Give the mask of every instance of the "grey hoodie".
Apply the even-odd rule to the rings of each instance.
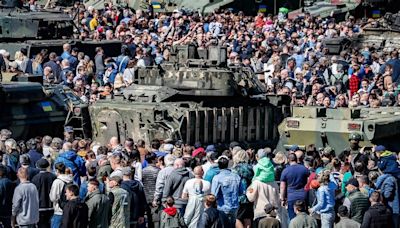
[[[59,205],[58,201],[60,198],[62,191],[63,188],[65,184],[69,184],[72,183],[72,176],[71,176],[64,174],[60,174],[54,181],[51,188],[49,196],[51,201],[53,202],[54,214],[58,215],[62,215],[64,213],[63,212]]]
[[[181,199],[184,186],[187,180],[188,180],[194,177],[192,173],[191,173],[184,167],[177,169],[173,170],[167,179],[165,185],[163,192],[163,202],[168,196],[172,196],[175,200],[175,206],[180,209],[183,205],[187,204],[187,200]]]

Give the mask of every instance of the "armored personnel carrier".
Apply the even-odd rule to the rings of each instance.
[[[344,20],[347,16],[351,14],[360,3],[361,2],[353,0],[337,1],[333,1],[320,0],[316,1],[306,1],[308,6],[289,12],[288,17],[290,19],[294,19],[299,16],[304,16],[305,13],[309,13],[311,16],[316,17],[318,16],[322,18],[333,17],[337,20],[340,21]]]
[[[265,145],[275,145],[278,140],[277,126],[288,112],[289,96],[265,96],[265,89],[255,77],[254,73],[244,67],[227,67],[226,48],[215,46],[200,50],[193,46],[177,46],[170,62],[164,63],[159,66],[138,69],[137,76],[133,85],[125,89],[120,96],[115,95],[113,100],[101,100],[89,107],[92,124],[94,140],[106,143],[113,136],[117,136],[121,141],[127,138],[144,139],[148,142],[156,138],[162,140],[168,139],[179,140],[192,144],[196,142],[209,143],[228,143],[232,141],[237,141]]]
[[[400,134],[400,108],[396,107],[366,108],[357,108],[353,109],[347,108],[329,109],[318,107],[293,107],[293,112],[292,116],[285,119],[279,126],[280,140],[278,144],[278,149],[285,151],[285,148],[295,145],[304,148],[309,145],[313,144],[318,148],[329,146],[335,149],[335,153],[339,153],[348,147],[348,142],[349,134],[353,132],[359,133],[362,137],[361,146],[370,146],[373,144],[385,145],[389,150],[400,151],[400,145],[398,141]]]
[[[400,43],[400,12],[395,14],[388,13],[382,18],[367,25],[363,30],[363,35],[355,42],[362,45],[366,45],[373,48],[387,52],[393,51],[395,49],[399,47]]]
[[[82,102],[69,88],[61,86],[42,86],[39,82],[6,82],[0,83],[0,107],[0,129],[4,128],[9,129],[13,132],[13,136],[17,139],[26,139],[30,137],[34,137],[47,134],[54,136],[62,136],[63,129],[65,125],[73,126],[79,135],[83,137],[90,137],[91,130],[88,118],[88,105]]]
[[[88,55],[95,55],[95,47],[102,46],[107,56],[117,56],[122,45],[120,41],[106,41],[80,40],[74,38],[74,23],[73,19],[69,14],[65,13],[60,9],[51,9],[32,12],[22,8],[18,8],[18,5],[10,3],[11,4],[4,4],[0,6],[0,49],[6,49],[10,54],[11,59],[13,59],[15,52],[22,48],[26,48],[30,57],[35,54],[40,52],[41,49],[46,48],[51,52],[62,53],[62,44],[69,42],[73,47],[77,47]]]

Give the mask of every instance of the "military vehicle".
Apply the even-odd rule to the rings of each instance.
[[[155,67],[141,68],[137,70],[137,76],[133,85],[125,89],[120,96],[115,95],[113,99],[101,100],[89,107],[92,124],[94,140],[105,143],[113,136],[117,136],[121,141],[127,138],[144,139],[148,142],[156,138],[162,140],[170,139],[183,141],[192,144],[196,142],[209,143],[228,143],[235,140],[245,143],[274,146],[278,140],[277,124],[287,115],[290,97],[284,96],[265,96],[265,89],[247,68],[227,66],[226,49],[218,46],[212,46],[207,49],[198,50],[193,46],[176,46],[170,61]]]
[[[32,12],[22,8],[17,8],[16,4],[7,4],[6,8],[4,4],[0,8],[0,49],[6,49],[10,54],[11,59],[13,59],[15,52],[22,48],[26,48],[30,57],[35,54],[39,53],[43,48],[47,49],[51,52],[62,53],[62,45],[69,42],[73,47],[77,47],[88,55],[95,55],[95,47],[102,46],[107,56],[116,56],[120,54],[121,42],[117,40],[113,41],[105,41],[81,40],[74,38],[74,23],[73,19],[69,14],[65,13],[59,8]]]
[[[68,88],[60,85],[56,86],[44,86],[37,82],[31,82],[28,76],[20,76],[19,82],[4,82],[0,83],[0,116],[0,129],[4,128],[9,129],[13,132],[13,137],[17,139],[25,139],[41,135],[62,136],[63,128],[67,125],[72,126],[78,135],[86,138],[90,138],[91,128],[88,118],[88,105],[84,103]]]
[[[350,133],[355,132],[359,133],[362,137],[361,146],[384,145],[390,150],[396,151],[400,151],[400,146],[398,139],[400,135],[400,107],[364,108],[347,108],[329,109],[318,107],[293,107],[292,116],[285,119],[279,126],[279,132],[281,136],[277,149],[283,151],[293,145],[297,145],[302,148],[308,147],[306,146],[313,144],[318,148],[329,146],[333,148],[337,154],[341,152],[349,146],[348,140]]]
[[[290,19],[294,19],[299,16],[304,16],[305,13],[309,13],[311,16],[316,17],[318,16],[322,18],[333,17],[339,21],[343,20],[348,16],[352,14],[356,8],[361,2],[353,0],[337,1],[325,1],[323,0],[321,1],[306,2],[310,6],[303,7],[293,11],[289,12],[288,17]]]
[[[234,8],[243,11],[248,14],[254,14],[256,7],[260,1],[258,0],[251,1],[235,0],[199,0],[195,1],[189,0],[154,0],[150,1],[146,0],[123,0],[125,1],[117,0],[86,0],[84,2],[85,6],[92,6],[96,9],[101,9],[104,7],[104,3],[110,2],[114,5],[117,5],[123,7],[128,7],[136,10],[141,9],[146,11],[151,8],[155,12],[162,12],[171,13],[177,9],[184,9],[187,11],[197,11],[202,14],[207,13],[211,13],[215,11],[213,10],[224,8]]]

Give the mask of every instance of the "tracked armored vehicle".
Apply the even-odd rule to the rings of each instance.
[[[94,140],[106,143],[113,136],[117,136],[121,141],[127,138],[144,139],[148,142],[156,138],[162,140],[168,139],[179,140],[192,144],[196,142],[209,143],[228,143],[235,140],[246,143],[274,146],[278,140],[277,124],[288,114],[289,96],[264,96],[265,89],[248,69],[240,67],[227,67],[226,48],[216,46],[203,50],[198,50],[193,46],[177,46],[170,62],[164,63],[157,67],[142,68],[137,71],[137,76],[133,85],[125,89],[121,95],[109,100],[101,100],[89,107],[92,123]]]
[[[26,48],[30,57],[38,53],[45,48],[50,52],[63,53],[62,45],[69,42],[73,47],[77,47],[82,51],[91,56],[95,55],[95,47],[102,46],[107,56],[117,56],[121,47],[121,41],[104,41],[82,40],[74,38],[74,23],[73,19],[69,14],[65,13],[60,9],[54,9],[32,12],[22,8],[19,8],[14,4],[0,6],[0,49],[6,49],[10,54],[11,59],[13,59],[16,51],[18,51],[22,48]]]
[[[76,133],[82,137],[90,137],[91,130],[88,118],[88,105],[82,102],[69,88],[61,86],[42,86],[39,82],[4,82],[0,84],[0,116],[0,129],[4,128],[9,129],[13,132],[13,137],[17,139],[25,139],[42,135],[62,136],[63,129],[65,125],[73,126]]]
[[[279,131],[281,138],[278,145],[278,149],[283,151],[293,145],[297,145],[302,148],[306,148],[309,145],[313,144],[318,148],[329,146],[335,149],[335,153],[339,153],[348,147],[349,134],[353,132],[359,133],[362,137],[361,146],[381,145],[385,145],[389,150],[400,151],[400,146],[398,139],[400,136],[400,107],[358,108],[353,109],[347,108],[329,109],[317,107],[293,107],[293,115],[285,119],[279,126]]]

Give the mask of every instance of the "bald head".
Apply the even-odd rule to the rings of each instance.
[[[185,163],[183,159],[179,158],[175,160],[174,163],[174,168],[176,169],[180,168],[185,167]]]
[[[295,152],[295,153],[297,160],[298,163],[302,163],[304,158],[304,154],[302,150],[298,150],[296,151]]]
[[[109,142],[112,148],[113,148],[119,145],[119,141],[117,137],[113,137],[109,140],[111,141]]]
[[[64,151],[68,151],[72,150],[72,143],[68,142],[64,143],[62,148]]]
[[[201,177],[205,174],[204,173],[202,166],[196,166],[193,171],[196,178],[197,177]]]

